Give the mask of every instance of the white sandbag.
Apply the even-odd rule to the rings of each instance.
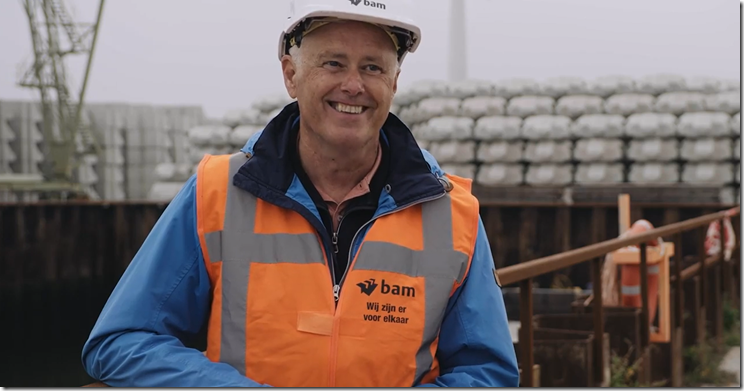
[[[402,122],[410,126],[418,123],[416,115],[417,114],[415,104],[414,106],[403,107],[398,115]]]
[[[462,141],[453,140],[449,141],[433,142],[428,145],[428,150],[440,164],[447,163],[466,163],[473,162],[475,159],[476,145],[474,141]]]
[[[523,158],[524,143],[521,141],[495,141],[491,142],[482,142],[478,147],[476,155],[476,159],[481,162],[488,163],[507,163],[518,162]]]
[[[741,128],[740,113],[736,113],[731,119],[730,123],[731,125],[731,130],[732,134],[736,135],[740,135],[741,133]]]
[[[529,162],[536,163],[543,163],[552,162],[559,163],[571,161],[572,151],[572,141],[537,141],[526,143],[524,151],[524,159]]]
[[[475,179],[476,173],[476,166],[473,164],[464,164],[446,163],[440,165],[441,168],[445,173],[469,179]]]
[[[625,134],[630,137],[635,138],[646,138],[669,137],[675,136],[678,131],[678,118],[672,114],[666,113],[641,113],[639,114],[633,114],[628,117],[625,126]]]
[[[155,166],[154,172],[156,180],[161,181],[170,181],[175,175],[176,169],[176,165],[172,163],[160,163]]]
[[[524,170],[522,164],[508,164],[497,163],[493,164],[484,164],[479,167],[475,182],[484,186],[511,186],[523,184],[524,179]]]
[[[697,113],[685,113],[679,117],[677,128],[677,133],[684,137],[718,137],[730,135],[730,122],[731,118],[728,114],[720,112],[713,113],[703,112]]]
[[[239,148],[243,147],[250,138],[255,134],[262,130],[263,130],[264,126],[250,125],[242,125],[235,128],[231,133],[229,139],[230,145]]]
[[[419,101],[422,98],[412,91],[408,90],[398,90],[393,98],[393,103],[403,108],[407,107]]]
[[[571,123],[571,136],[578,138],[605,137],[622,137],[625,133],[625,125],[626,119],[622,115],[604,114],[589,114],[583,115]]]
[[[423,140],[416,138],[416,141],[420,149],[427,150],[428,152],[428,148],[431,143],[431,142],[427,140]]]
[[[222,124],[231,128],[239,125],[241,121],[241,109],[232,109],[227,111],[226,111],[224,115],[222,120]]]
[[[621,75],[609,75],[607,76],[599,77],[593,80],[587,81],[587,93],[605,98],[617,94],[631,93],[635,91],[635,81],[632,77]]]
[[[407,106],[415,103],[427,98],[436,97],[446,97],[449,91],[447,83],[441,80],[424,79],[415,81],[408,87],[397,93],[393,100],[394,103],[404,106]]]
[[[686,90],[692,92],[697,92],[705,94],[709,94],[713,93],[718,92],[721,86],[720,80],[710,77],[695,76],[687,78],[686,83]]]
[[[491,81],[470,79],[460,81],[450,82],[448,86],[447,96],[462,99],[477,96],[489,96],[493,94],[493,85]]]
[[[680,177],[678,165],[673,163],[637,163],[631,165],[628,177],[628,181],[635,184],[652,185],[678,183]]]
[[[586,162],[609,162],[622,160],[624,153],[624,144],[622,140],[618,139],[602,139],[595,138],[591,139],[581,139],[577,141],[574,150],[574,158],[579,161]]]
[[[216,125],[204,125],[192,128],[189,130],[188,135],[189,143],[198,146],[223,146],[228,144],[229,136],[232,129],[228,126]]]
[[[415,126],[413,130],[415,137],[425,140],[433,141],[448,140],[458,140],[471,139],[473,135],[473,130],[474,122],[471,118],[463,117],[439,117],[433,118],[425,123]]]
[[[725,92],[732,91],[739,92],[741,84],[739,79],[725,79],[720,81],[718,92]]]
[[[593,184],[615,184],[624,182],[624,168],[623,164],[592,163],[594,164],[577,164],[574,181],[578,184],[588,185]]]
[[[270,122],[283,111],[284,107],[281,107],[267,113],[262,114],[262,120],[258,122],[254,125],[259,125],[263,126],[269,123]]]
[[[672,74],[659,73],[661,74],[657,74],[647,75],[636,80],[636,92],[643,94],[657,95],[668,92],[684,91],[686,88],[686,80],[683,76]]]
[[[516,116],[524,118],[529,116],[538,115],[548,115],[554,113],[554,105],[555,101],[553,98],[545,96],[518,96],[510,100],[507,105],[507,114],[510,116]]]
[[[200,162],[206,154],[217,154],[218,151],[219,150],[211,146],[203,146],[191,145],[188,151],[187,156],[189,163],[196,164]]]
[[[526,139],[538,140],[543,139],[566,139],[570,137],[570,131],[571,119],[565,116],[543,115],[535,115],[525,119],[522,126],[522,136]]]
[[[289,104],[293,102],[293,99],[286,94],[274,94],[259,99],[252,104],[252,108],[253,108],[261,112],[270,112],[279,108],[282,108]]]
[[[728,160],[733,157],[732,144],[731,139],[700,138],[702,139],[684,139],[680,150],[680,154],[683,160],[694,161],[698,162],[703,161],[711,162]]]
[[[168,202],[172,201],[175,197],[181,190],[186,182],[172,182],[161,181],[153,183],[149,191],[146,199],[153,201]]]
[[[156,180],[163,182],[185,182],[191,175],[191,169],[192,165],[188,163],[161,163],[156,165],[154,171]]]
[[[585,94],[588,89],[587,83],[584,79],[577,77],[552,77],[546,79],[540,83],[540,94],[549,96],[556,98],[567,95],[578,95]]]
[[[698,185],[713,185],[717,186],[726,184],[734,181],[734,165],[729,163],[690,163],[683,166],[682,179],[683,183]]]
[[[569,164],[533,164],[528,167],[525,177],[525,182],[530,185],[569,185],[573,180],[573,167]]]
[[[446,98],[437,97],[433,98],[426,98],[419,102],[416,107],[416,120],[422,122],[427,121],[430,119],[437,117],[454,116],[458,116],[460,112],[460,108],[461,100],[456,98]]]
[[[599,114],[603,113],[604,107],[604,102],[602,98],[597,96],[581,95],[568,95],[560,98],[557,102],[555,108],[556,114],[566,116],[575,119],[583,115],[595,114]]]
[[[699,112],[705,110],[705,103],[706,97],[703,93],[689,92],[668,92],[660,95],[657,99],[655,105],[655,111],[661,113],[669,113],[677,115],[687,112]]]
[[[731,187],[725,187],[720,189],[719,196],[719,202],[724,205],[731,205],[740,204],[740,196],[738,193],[738,187],[729,186]]]
[[[662,162],[673,161],[677,159],[679,155],[679,145],[678,140],[673,138],[669,139],[655,138],[650,139],[635,139],[630,141],[627,150],[627,156],[629,160],[644,162]]]
[[[259,125],[264,123],[264,118],[261,112],[255,109],[245,109],[240,111],[240,125]],[[277,112],[281,111],[284,107],[280,107],[275,110]]]
[[[523,122],[522,118],[518,117],[486,116],[488,117],[482,117],[477,120],[474,130],[474,138],[478,140],[507,140],[516,139],[521,137],[521,130]]]
[[[622,94],[616,94],[611,96],[606,99],[604,107],[606,113],[611,114],[617,114],[627,116],[637,113],[644,113],[653,111],[655,102],[655,97],[649,94],[627,93]]]
[[[733,140],[732,152],[735,159],[740,159],[741,157],[741,145],[740,138],[737,138]]]
[[[736,183],[741,183],[741,167],[740,163],[736,163],[735,166],[734,170],[735,178]]]
[[[487,116],[491,116],[504,115],[506,112],[505,108],[506,106],[506,99],[502,97],[482,96],[468,98],[463,100],[460,107],[461,115],[475,119]]]
[[[541,91],[539,84],[534,79],[528,78],[514,78],[497,81],[493,83],[493,93],[495,96],[499,96],[507,98],[522,96],[539,95]]]
[[[725,92],[708,95],[705,101],[705,108],[709,111],[726,113],[732,115],[740,111],[740,94],[737,90],[736,92]]]

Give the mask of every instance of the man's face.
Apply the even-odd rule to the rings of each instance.
[[[379,130],[387,118],[397,86],[399,71],[394,44],[388,35],[378,27],[360,22],[331,23],[321,27],[304,37],[300,51],[292,57],[286,55],[282,60],[284,79],[289,95],[297,99],[301,112],[301,119],[303,130],[321,139],[327,144],[352,150],[361,148],[379,137]]]

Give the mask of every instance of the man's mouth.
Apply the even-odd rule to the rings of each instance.
[[[354,106],[336,102],[328,102],[329,105],[335,110],[342,113],[351,114],[360,114],[368,109],[367,107],[361,106]]]

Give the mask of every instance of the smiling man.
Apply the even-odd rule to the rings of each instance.
[[[171,387],[175,386],[400,387],[418,386],[487,387],[518,387],[518,370],[500,288],[495,278],[492,256],[469,180],[443,173],[431,155],[419,148],[409,129],[389,111],[404,58],[419,47],[421,32],[412,20],[414,0],[389,0],[384,3],[365,0],[292,0],[288,26],[280,36],[279,53],[285,85],[294,100],[237,154],[204,157],[197,172],[164,212],[110,297],[83,350],[83,363],[90,376],[112,386]],[[185,346],[184,342],[206,329],[208,337],[206,353]]]

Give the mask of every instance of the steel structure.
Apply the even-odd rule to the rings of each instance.
[[[63,0],[23,0],[23,5],[28,17],[34,57],[33,62],[21,76],[18,85],[34,89],[39,93],[43,121],[42,130],[45,145],[43,151],[50,162],[42,170],[45,183],[38,184],[39,188],[90,192],[77,184],[76,171],[85,155],[98,155],[100,148],[96,135],[82,117],[85,97],[104,4],[104,0],[100,0],[95,23],[81,23],[73,21]],[[65,65],[66,58],[73,55],[87,56],[85,71],[79,91],[75,91],[68,83],[68,72]],[[19,188],[17,183],[14,187]]]

